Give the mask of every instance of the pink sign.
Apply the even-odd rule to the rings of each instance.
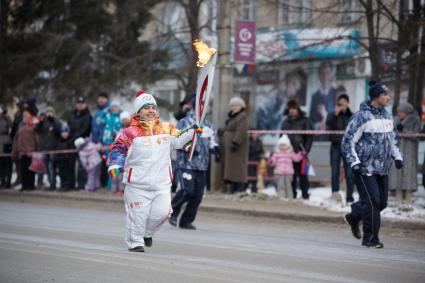
[[[255,63],[255,56],[256,34],[256,29],[255,22],[251,21],[236,21],[235,44],[235,61],[242,63]]]

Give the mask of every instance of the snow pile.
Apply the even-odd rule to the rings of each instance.
[[[381,214],[384,218],[389,219],[411,220],[425,222],[425,191],[423,187],[418,187],[418,191],[413,196],[412,204],[398,204],[394,197],[389,197],[388,206]],[[337,202],[331,199],[331,187],[319,187],[309,189],[310,199],[306,201],[303,201],[304,204],[314,206],[321,207],[331,211],[344,212],[350,212],[350,206],[345,203],[345,192],[341,192],[343,203]],[[354,196],[355,200],[359,199],[358,193],[355,191]]]

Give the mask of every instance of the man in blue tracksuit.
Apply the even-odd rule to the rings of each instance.
[[[383,83],[372,81],[369,84],[369,93],[370,99],[362,103],[358,112],[354,114],[347,127],[342,142],[342,148],[343,154],[346,160],[351,166],[360,197],[360,200],[351,205],[351,213],[345,215],[346,222],[350,225],[354,237],[361,239],[361,234],[359,228],[359,223],[363,220],[363,236],[362,245],[366,247],[382,248],[384,247],[379,238],[380,220],[380,212],[387,206],[388,192],[388,174],[393,158],[395,161],[395,166],[398,170],[403,167],[403,160],[396,143],[393,121],[391,115],[383,108],[388,105],[391,99],[389,90]]]
[[[205,126],[202,135],[198,138],[191,162],[188,159],[188,153],[184,150],[177,150],[177,169],[180,171],[178,176],[181,187],[173,198],[171,203],[173,212],[169,220],[170,225],[176,226],[178,216],[184,203],[187,203],[185,210],[180,219],[179,224],[179,228],[195,230],[197,228],[192,224],[196,216],[198,208],[201,202],[206,184],[206,176],[209,160],[209,151],[211,150],[214,154],[218,154],[218,145],[215,139],[213,131],[210,124],[205,120],[204,122]],[[196,123],[194,111],[190,110],[183,119],[177,123],[177,129],[185,129],[193,126]],[[192,103],[192,108],[194,108],[195,100],[193,96]]]

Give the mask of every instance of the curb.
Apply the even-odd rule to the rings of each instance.
[[[317,222],[337,224],[344,224],[342,213],[341,216],[330,216],[307,214],[300,214],[284,212],[274,212],[263,210],[257,210],[238,208],[234,208],[204,204],[199,207],[201,212],[224,214],[229,215],[229,214],[241,216],[272,219],[283,220],[289,220],[303,222]],[[99,203],[123,204],[123,200],[120,198],[95,195],[71,195],[66,193],[44,192],[34,192],[10,190],[1,190],[0,195],[4,201],[4,197],[14,200],[18,199],[23,202],[32,199],[39,199],[62,200]],[[425,223],[420,222],[383,219],[383,226],[389,228],[405,230],[425,230]]]

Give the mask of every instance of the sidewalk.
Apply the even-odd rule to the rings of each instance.
[[[250,217],[271,218],[276,219],[312,222],[343,223],[343,216],[350,207],[345,207],[338,211],[332,211],[325,207],[318,206],[312,201],[304,201],[300,200],[292,201],[282,200],[276,197],[271,197],[261,194],[254,195],[242,194],[227,195],[219,193],[206,193],[200,207],[200,211],[216,213],[239,215]],[[51,199],[72,201],[121,204],[123,203],[122,197],[111,196],[105,189],[95,193],[87,193],[83,191],[76,191],[63,193],[40,191],[32,191],[0,190],[0,200],[5,201],[30,201],[36,199]],[[395,217],[388,217],[384,215],[383,220],[383,225],[387,227],[399,229],[425,230],[425,218],[403,219]]]

